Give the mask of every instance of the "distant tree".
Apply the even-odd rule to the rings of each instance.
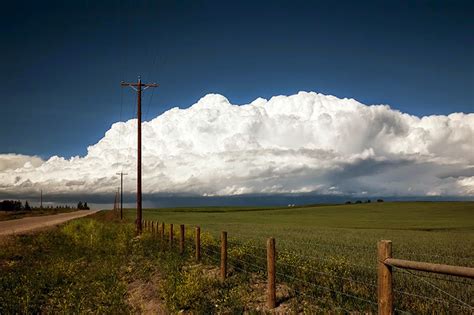
[[[384,200],[382,199],[377,199],[377,202],[382,203],[380,202],[384,202]]]
[[[0,210],[7,211],[20,211],[24,209],[22,204],[21,201],[8,200],[4,200],[0,202]]]
[[[82,210],[83,208],[82,200],[81,202],[80,200],[77,206],[77,210],[78,209]]]
[[[24,210],[30,211],[31,209],[30,205],[29,205],[28,201],[25,201]]]
[[[361,200],[358,200],[354,203],[359,204],[363,203],[362,202]]]
[[[87,204],[87,202],[85,202],[83,208],[85,210],[90,210],[90,209]]]
[[[367,203],[371,203],[371,200],[369,199],[368,198]]]
[[[352,204],[351,201],[346,201],[345,204]]]

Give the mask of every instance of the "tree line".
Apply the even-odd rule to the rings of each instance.
[[[50,205],[41,207],[37,206],[32,208],[26,200],[24,204],[19,200],[4,200],[0,202],[0,211],[29,211],[45,209],[71,209],[88,210],[90,209],[86,201],[83,204],[81,200],[77,205],[77,207],[73,207],[68,205],[60,205],[52,206]]]

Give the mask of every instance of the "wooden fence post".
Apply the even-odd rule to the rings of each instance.
[[[161,227],[160,234],[161,240],[164,240],[165,232],[165,223],[163,222],[161,223]]]
[[[155,221],[151,221],[151,230],[152,236],[155,236]]]
[[[393,302],[392,279],[392,267],[384,263],[387,258],[391,258],[392,254],[392,242],[389,240],[382,240],[378,242],[378,268],[377,272],[378,284],[377,288],[378,296],[378,315],[393,315]]]
[[[170,224],[170,229],[169,240],[169,244],[171,248],[173,244],[174,233],[173,230],[173,224]]]
[[[198,263],[201,259],[201,254],[200,237],[200,228],[198,225],[195,229],[195,245],[196,249],[195,256],[197,262],[198,260]]]
[[[220,265],[221,277],[221,281],[223,281],[226,279],[227,271],[227,232],[223,231],[221,233],[221,258]]]
[[[181,224],[180,227],[180,247],[179,249],[181,256],[184,252],[185,236],[185,225]]]
[[[276,271],[275,264],[276,260],[275,249],[275,239],[270,237],[267,241],[267,271],[268,275],[267,294],[267,304],[268,308],[272,309],[276,307]]]

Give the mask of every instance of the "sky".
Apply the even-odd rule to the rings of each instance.
[[[120,81],[136,81],[139,74],[145,82],[157,82],[161,87],[145,91],[143,103],[144,120],[149,121],[153,131],[149,136],[151,169],[164,176],[179,167],[160,166],[160,155],[182,151],[164,146],[172,138],[177,143],[187,136],[185,129],[173,130],[177,126],[200,123],[187,116],[189,112],[173,112],[163,118],[162,114],[175,107],[189,108],[194,104],[220,104],[216,110],[238,121],[245,120],[248,113],[232,109],[234,105],[252,104],[252,115],[259,111],[258,97],[267,100],[279,95],[291,96],[282,102],[283,122],[269,112],[258,119],[258,130],[277,121],[288,134],[299,128],[316,130],[314,122],[322,123],[326,114],[334,120],[345,98],[355,99],[362,105],[391,105],[381,120],[392,128],[405,130],[393,142],[412,134],[414,151],[403,147],[397,152],[379,147],[370,133],[350,150],[324,143],[345,133],[343,126],[319,138],[310,136],[297,147],[261,136],[252,140],[254,129],[245,125],[238,136],[228,130],[223,135],[235,140],[242,136],[241,143],[250,145],[256,141],[258,149],[321,150],[336,152],[335,160],[361,155],[366,160],[382,159],[407,163],[407,154],[425,155],[413,165],[425,164],[426,183],[413,186],[418,194],[451,195],[457,184],[442,182],[431,192],[425,186],[443,176],[434,173],[433,167],[449,172],[453,182],[471,183],[472,157],[472,116],[447,116],[452,113],[472,114],[474,107],[474,48],[472,38],[474,27],[474,3],[466,1],[327,2],[323,1],[92,1],[71,2],[56,1],[25,1],[4,3],[0,16],[2,48],[0,52],[0,152],[3,156],[1,167],[3,186],[19,185],[28,179],[34,184],[47,179],[19,169],[21,180],[7,172],[25,161],[37,168],[54,156],[70,162],[69,158],[79,156],[86,165],[92,148],[111,149],[101,144],[110,140],[115,149],[125,142],[123,134],[132,134],[136,96],[132,90],[120,88]],[[320,190],[326,194],[331,187],[317,172],[306,181],[299,177],[283,180],[284,171],[275,175],[280,181],[226,186],[228,194],[261,192],[274,186],[274,192],[286,193]],[[171,180],[176,188],[160,186],[164,191],[218,195],[226,193],[208,185],[209,177],[198,178],[195,190],[180,186],[184,178]],[[385,179],[374,176],[357,192],[344,190],[340,193],[405,194],[400,189],[405,183],[381,191],[369,190]],[[311,112],[320,104],[318,117],[301,116],[291,123],[294,108],[291,97],[312,105]],[[349,117],[356,121],[366,112],[373,116],[361,120],[362,129],[380,120],[372,109],[355,106]],[[188,153],[201,153],[244,152],[242,148],[200,149],[193,137]],[[421,124],[416,119],[431,115],[442,115],[419,128],[430,135],[420,136],[413,126]],[[308,154],[288,159],[297,164],[323,163],[323,157],[308,163]],[[132,158],[114,161],[121,153],[101,162],[121,168]],[[216,142],[216,134],[194,129],[194,137],[209,135],[211,144]],[[114,137],[110,135],[119,120],[124,122],[124,130]],[[203,120],[214,119],[205,105],[198,113]],[[455,140],[438,134],[442,128],[458,135]],[[174,122],[165,132],[159,128],[167,118]],[[301,90],[322,94],[318,96],[298,94]],[[451,153],[442,153],[439,147],[450,145]],[[472,184],[467,184],[465,195],[472,195]],[[466,173],[463,178],[453,177],[451,172]],[[306,185],[318,180],[324,188]],[[385,121],[386,115],[397,117],[396,121]],[[239,123],[229,120],[227,125],[239,127]],[[337,99],[325,99],[325,95],[334,95]],[[432,160],[451,159],[449,163]],[[285,162],[290,169],[296,165]],[[92,187],[90,182],[81,189]]]

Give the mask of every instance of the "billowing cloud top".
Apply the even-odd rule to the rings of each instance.
[[[439,195],[474,196],[474,114],[453,113],[447,116],[418,117],[399,112],[386,105],[366,106],[352,99],[342,99],[315,93],[301,92],[290,96],[277,96],[267,100],[260,98],[247,105],[232,105],[223,95],[209,94],[187,109],[174,108],[148,122],[143,123],[143,187],[146,194],[164,194],[230,195],[260,193],[300,193],[408,196]],[[136,153],[136,120],[115,123],[98,143],[89,147],[86,156],[67,159],[55,155],[46,161],[33,157],[12,154],[0,155],[0,192],[7,194],[28,194],[36,191],[41,187],[57,194],[86,193],[112,193],[117,185],[116,172],[123,170],[129,173],[128,181],[134,180]]]

